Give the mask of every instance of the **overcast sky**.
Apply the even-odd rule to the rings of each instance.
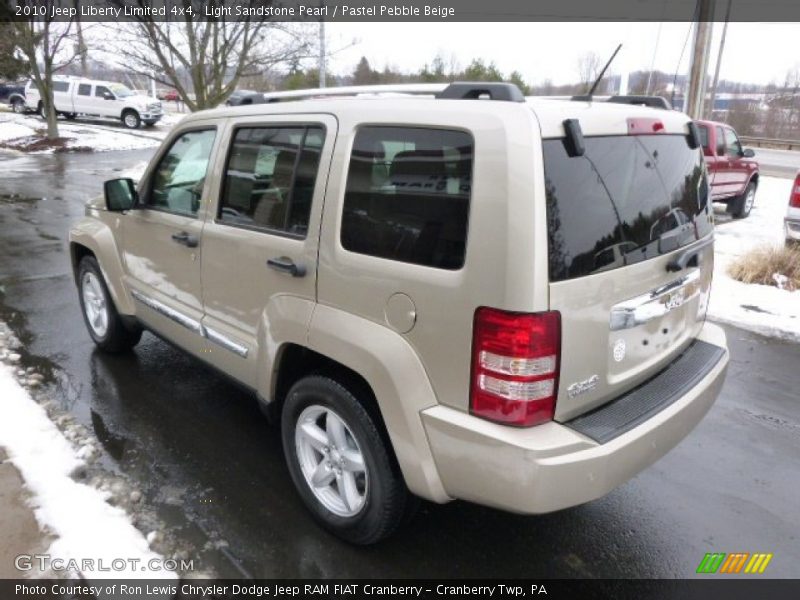
[[[356,38],[357,44],[336,54],[328,68],[335,73],[349,73],[363,54],[375,68],[381,69],[387,64],[405,71],[417,70],[439,52],[447,61],[452,55],[463,68],[475,57],[494,62],[505,74],[517,69],[529,83],[539,83],[548,78],[557,84],[577,81],[577,59],[586,52],[594,51],[604,58],[609,57],[618,43],[624,44],[611,72],[618,73],[626,66],[630,71],[649,68],[655,56],[655,68],[671,73],[675,72],[691,23],[635,23],[332,23],[326,24],[330,49],[341,48]],[[731,23],[728,28],[720,78],[739,81],[766,84],[773,80],[780,83],[789,69],[800,66],[800,23]],[[715,24],[709,70],[713,73],[723,24]],[[692,44],[690,35],[681,63],[680,72],[687,73]]]

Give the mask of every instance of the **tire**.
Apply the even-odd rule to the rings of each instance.
[[[37,112],[42,119],[47,120],[47,115],[45,111],[44,104],[40,101],[37,107]]]
[[[75,120],[77,116],[77,113],[73,113],[75,112],[71,113],[63,113],[67,120]]]
[[[347,542],[363,545],[374,543],[391,535],[403,521],[413,503],[400,473],[375,421],[353,393],[338,382],[325,376],[313,375],[299,380],[290,389],[283,407],[281,423],[283,447],[291,478],[303,501],[314,517],[323,527]],[[319,484],[311,483],[316,476],[320,478]]]
[[[142,333],[141,329],[132,330],[125,326],[114,305],[96,259],[90,255],[80,261],[78,269],[78,282],[80,306],[89,335],[97,346],[102,350],[109,353],[119,353],[127,351],[134,347],[140,340]]]
[[[26,112],[24,100],[17,98],[12,101],[12,109],[14,113],[19,114],[23,114]]]
[[[131,129],[138,129],[141,124],[141,120],[139,115],[136,111],[132,110],[127,110],[122,113],[122,121],[125,127]]]
[[[756,189],[756,184],[750,181],[742,194],[730,203],[730,213],[735,219],[739,219],[748,217],[754,204]]]

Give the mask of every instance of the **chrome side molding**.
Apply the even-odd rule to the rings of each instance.
[[[248,357],[248,348],[242,344],[207,326],[204,326],[205,337],[210,341],[231,352],[243,358]]]
[[[243,358],[247,357],[249,352],[248,348],[240,342],[228,337],[216,330],[203,325],[202,323],[172,308],[167,305],[144,294],[136,290],[131,290],[131,296],[146,306],[215,344]]]

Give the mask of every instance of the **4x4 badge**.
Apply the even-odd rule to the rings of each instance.
[[[596,374],[583,381],[572,383],[567,389],[569,398],[573,398],[579,395],[591,390],[596,387],[599,381],[599,376]]]

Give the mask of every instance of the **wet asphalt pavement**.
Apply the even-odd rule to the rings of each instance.
[[[279,435],[262,417],[254,399],[222,377],[148,333],[131,355],[111,357],[96,352],[82,322],[66,249],[67,228],[83,214],[83,201],[100,193],[102,181],[149,158],[151,151],[23,157],[0,153],[0,317],[11,324],[28,348],[24,360],[50,374],[51,390],[61,405],[96,433],[106,452],[105,463],[135,480],[172,534],[197,550],[198,561],[221,576],[288,577],[690,577],[706,552],[774,552],[767,574],[773,577],[798,577],[800,545],[800,347],[727,327],[732,363],[721,397],[698,428],[664,459],[600,501],[545,516],[522,517],[459,502],[443,506],[424,504],[417,518],[389,540],[371,548],[351,548],[317,528],[306,513],[294,491],[284,464]]]

